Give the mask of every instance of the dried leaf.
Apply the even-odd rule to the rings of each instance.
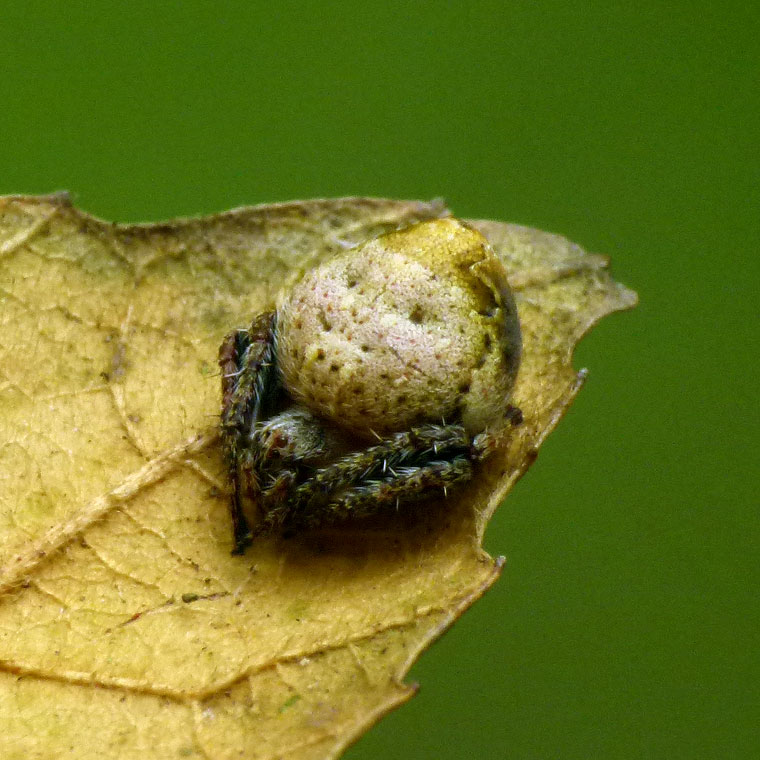
[[[499,222],[475,222],[507,262],[519,304],[524,336],[524,359],[514,397],[526,419],[466,492],[420,514],[402,514],[380,524],[284,539],[259,539],[243,558],[230,556],[231,537],[216,429],[220,386],[214,359],[223,334],[273,303],[276,293],[325,256],[392,228],[446,213],[442,205],[363,199],[306,202],[242,209],[207,218],[151,225],[111,225],[72,209],[64,196],[0,199],[0,726],[0,754],[4,758],[163,758],[172,756],[333,758],[381,716],[410,697],[414,690],[401,681],[414,659],[497,579],[501,565],[479,548],[487,520],[571,402],[583,379],[571,369],[571,353],[577,340],[603,315],[633,306],[636,296],[608,278],[606,258],[590,255],[559,237]]]

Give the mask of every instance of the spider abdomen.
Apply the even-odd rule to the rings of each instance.
[[[277,354],[283,384],[292,397],[322,417],[362,435],[398,431],[429,421],[460,419],[470,435],[482,431],[506,409],[519,362],[521,344],[519,322],[503,266],[481,233],[453,219],[439,219],[379,237],[332,259],[308,273],[290,292],[278,309]]]

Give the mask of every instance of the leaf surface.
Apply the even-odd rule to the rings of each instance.
[[[502,564],[480,549],[485,523],[561,417],[583,381],[570,365],[574,345],[605,314],[634,306],[636,295],[610,280],[605,257],[587,254],[561,237],[499,222],[474,222],[507,263],[521,316],[525,353],[514,397],[526,417],[465,491],[420,513],[402,514],[377,524],[281,539],[259,539],[244,557],[232,557],[224,470],[218,447],[219,380],[215,354],[224,334],[266,308],[309,267],[340,250],[389,230],[446,213],[441,204],[352,198],[244,208],[215,216],[150,225],[112,225],[73,209],[64,196],[0,198],[0,726],[0,754],[3,758],[334,757],[379,718],[413,694],[402,678],[418,655],[497,579]]]

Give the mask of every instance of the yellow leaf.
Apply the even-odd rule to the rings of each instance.
[[[633,306],[636,296],[608,278],[606,258],[585,253],[562,238],[515,225],[475,221],[507,265],[523,324],[524,356],[514,396],[526,419],[464,492],[419,514],[399,515],[381,523],[302,535],[293,539],[259,538],[244,557],[232,557],[226,478],[218,447],[219,380],[215,355],[224,334],[266,308],[309,267],[338,251],[389,230],[446,213],[441,204],[349,198],[246,208],[206,218],[147,225],[112,226],[73,209],[64,196],[0,198],[0,757],[5,758],[299,757],[333,758],[372,724],[414,692],[402,679],[416,657],[497,579],[501,566],[479,548],[486,522],[574,397],[583,380],[570,366],[573,346],[606,313]]]

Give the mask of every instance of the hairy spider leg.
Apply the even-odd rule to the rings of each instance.
[[[294,528],[315,527],[341,521],[349,517],[374,514],[440,489],[444,490],[471,477],[473,462],[482,458],[461,425],[426,425],[395,434],[368,448],[345,456],[328,466],[315,470],[308,480],[295,488],[286,499],[280,492],[256,530],[256,534],[269,532],[284,527]]]
[[[240,410],[233,407],[232,400],[240,374],[241,359],[250,347],[249,331],[242,329],[238,329],[226,336],[219,349],[219,363],[221,370],[222,396],[221,439],[226,462],[230,473],[233,490],[229,504],[233,527],[233,534],[236,552],[239,546],[244,546],[250,530],[241,507],[240,480],[238,476],[238,457],[240,433]]]
[[[328,524],[356,517],[369,516],[397,508],[401,505],[441,491],[446,495],[449,488],[468,481],[473,477],[473,462],[464,455],[459,455],[450,460],[433,461],[423,465],[401,468],[393,478],[370,481],[349,490],[327,505],[319,524]],[[308,513],[303,524],[308,527],[316,527],[312,519],[315,515]]]
[[[253,535],[242,508],[242,486],[257,503],[260,490],[257,474],[257,462],[251,456],[248,442],[256,423],[270,414],[277,398],[279,387],[276,364],[276,348],[275,343],[276,313],[270,312],[257,316],[248,330],[239,329],[229,334],[221,344],[219,362],[222,372],[222,386],[223,402],[221,420],[221,439],[233,487],[230,508],[233,526],[234,546],[233,554],[242,554],[252,541]]]

